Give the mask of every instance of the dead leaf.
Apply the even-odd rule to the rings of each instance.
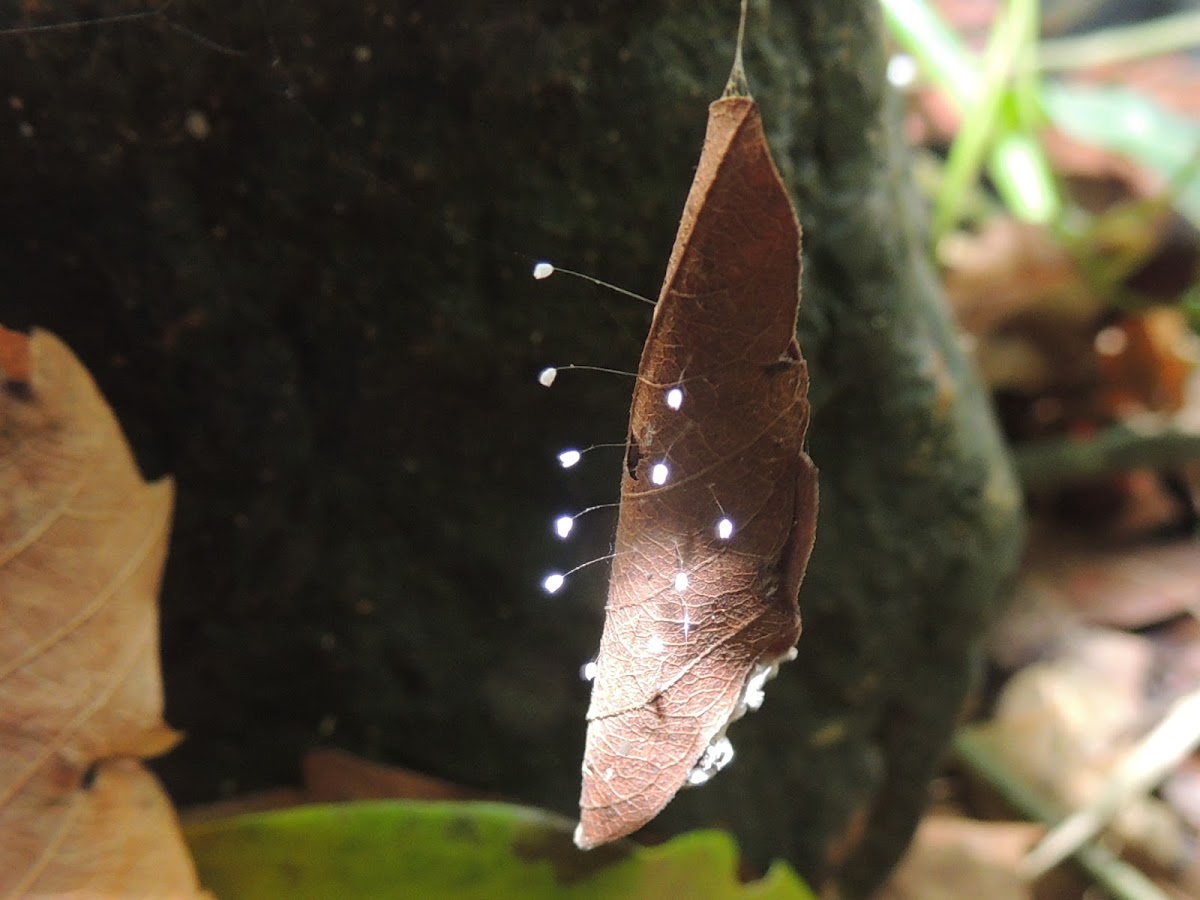
[[[188,826],[200,823],[216,821],[246,814],[281,810],[313,802],[312,798],[302,788],[284,787],[237,795],[229,798],[185,807],[179,811],[179,817],[182,824]]]
[[[1193,756],[1181,764],[1164,782],[1161,788],[1161,792],[1164,798],[1180,815],[1194,831],[1200,832],[1200,758]]]
[[[9,388],[20,392],[27,389],[31,378],[31,367],[29,343],[27,335],[0,327],[0,377]]]
[[[728,97],[711,104],[704,148],[684,212],[641,361],[633,401],[606,617],[588,719],[578,844],[586,849],[631,833],[655,816],[685,783],[703,781],[728,760],[727,725],[761,701],[761,685],[791,653],[801,630],[796,597],[814,539],[817,472],[802,448],[809,418],[807,369],[795,338],[800,276],[799,224],[766,144],[757,107],[749,97]]]
[[[991,900],[1033,900],[1033,889],[1018,873],[1018,865],[1023,855],[1044,830],[1041,826],[1027,823],[1005,822],[981,822],[951,814],[929,814],[922,820],[908,852],[878,896],[878,900],[950,900],[965,897],[985,897]]]
[[[1174,308],[1157,308],[1125,317],[1104,329],[1097,337],[1097,357],[1104,380],[1103,401],[1116,418],[1126,418],[1132,414],[1148,411],[1175,413],[1183,407],[1187,389],[1200,357],[1196,347],[1196,336],[1192,333],[1182,312]]]
[[[277,788],[190,807],[182,811],[181,818],[185,824],[213,821],[247,813],[284,809],[303,804],[348,802],[382,799],[437,801],[457,801],[501,799],[494,795],[398,766],[391,766],[372,761],[340,749],[320,748],[307,752],[302,763],[304,787]]]
[[[398,766],[390,766],[368,760],[342,750],[332,749],[311,750],[305,757],[303,767],[308,802],[340,802],[350,800],[389,799],[444,800],[473,800],[490,798],[482,792]]]
[[[1156,720],[1161,700],[1153,705],[1149,698],[1160,659],[1153,642],[1146,637],[1100,628],[1080,627],[1061,642],[1056,657],[1038,662],[1017,672],[1004,687],[991,720],[971,730],[1006,766],[1054,808],[1069,811],[1082,807],[1102,789],[1116,765]],[[1170,806],[1153,797],[1141,797],[1124,805],[1111,822],[1111,832],[1137,857],[1165,871],[1174,871],[1190,857],[1191,832]]]
[[[114,417],[85,369],[58,339],[44,331],[25,337],[0,330],[9,353],[25,339],[28,372],[5,368],[7,379],[0,393],[0,614],[5,626],[0,632],[0,896],[85,892],[93,896],[196,896],[196,877],[168,801],[155,780],[134,758],[161,754],[178,738],[163,722],[156,604],[169,529],[173,492],[170,481],[144,484]]]
[[[1031,311],[1063,321],[1065,327],[1087,328],[1102,311],[1102,304],[1085,280],[1077,262],[1066,247],[1054,238],[1048,227],[997,216],[982,224],[976,233],[956,232],[943,239],[938,248],[946,293],[961,327],[976,337],[988,336],[1017,315]]]
[[[1074,612],[1081,621],[1130,628],[1140,628],[1167,620],[1187,610],[1200,607],[1200,544],[1193,538],[1182,538],[1163,544],[1120,547],[1090,545],[1059,536],[1033,546],[1017,587],[1017,596],[1034,595],[1043,604],[1050,603]]]
[[[346,802],[382,799],[437,801],[456,801],[502,799],[494,795],[399,766],[385,765],[337,748],[319,748],[307,752],[302,762],[303,786],[268,790],[190,807],[182,811],[181,819],[189,824],[226,818],[246,813],[282,809],[305,804]]]

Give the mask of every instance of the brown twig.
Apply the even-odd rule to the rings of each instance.
[[[960,728],[953,739],[953,750],[958,759],[971,770],[984,778],[1019,812],[1027,817],[1046,824],[1058,821],[1061,817],[1051,804],[1015,773],[968,728]],[[1167,896],[1140,871],[1100,844],[1088,843],[1074,852],[1073,859],[1115,900],[1168,900]]]

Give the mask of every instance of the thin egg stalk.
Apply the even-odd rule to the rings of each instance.
[[[613,559],[613,554],[611,553],[587,561],[576,566],[565,573],[551,573],[543,579],[542,586],[546,593],[553,594],[559,591],[564,585],[569,577],[582,570],[598,563]]]
[[[629,290],[578,271],[556,266],[548,261],[543,260],[536,263],[532,270],[532,277],[537,280],[544,280],[557,272],[577,278],[626,296],[652,306],[656,305],[656,301]]]

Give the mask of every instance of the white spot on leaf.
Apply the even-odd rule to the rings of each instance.
[[[653,466],[651,472],[651,479],[654,484],[659,486],[663,485],[667,482],[669,475],[669,467],[664,463],[660,462]]]

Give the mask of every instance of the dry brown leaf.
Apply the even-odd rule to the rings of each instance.
[[[247,813],[283,809],[299,805],[383,799],[453,801],[499,799],[494,795],[398,766],[391,766],[372,761],[340,749],[320,748],[306,754],[302,764],[304,783],[303,788],[279,788],[193,806],[182,811],[181,818],[187,824],[217,820]]]
[[[0,394],[0,638],[0,896],[84,893],[93,896],[197,896],[196,876],[169,803],[157,782],[135,759],[161,753],[178,739],[162,720],[162,687],[159,667],[157,599],[170,524],[173,488],[167,480],[148,485],[142,480],[117,423],[86,370],[62,342],[46,332],[35,332],[27,341],[28,372],[6,367]],[[10,353],[24,337],[0,329]]]
[[[1160,661],[1155,646],[1147,637],[1093,627],[1074,630],[1062,643],[1057,656],[1023,668],[1005,686],[991,721],[972,730],[1008,768],[1055,808],[1068,811],[1082,807],[1101,790],[1114,767],[1154,722],[1157,714],[1147,697]],[[1110,829],[1126,847],[1162,870],[1172,871],[1191,857],[1191,835],[1183,820],[1166,804],[1152,797],[1143,797],[1121,808]]]
[[[642,357],[633,399],[608,602],[588,721],[578,844],[585,849],[633,832],[655,816],[685,783],[701,784],[730,758],[726,726],[761,701],[761,685],[792,652],[801,628],[796,596],[813,543],[816,513],[816,470],[803,449],[809,414],[807,369],[795,337],[800,275],[799,227],[787,193],[772,161],[755,101],[737,95],[711,104],[707,135]]]
[[[27,386],[31,377],[30,343],[27,335],[0,327],[0,378],[7,384],[16,386],[17,391],[23,390],[21,386]]]
[[[1183,762],[1164,782],[1161,789],[1163,797],[1183,818],[1193,830],[1200,832],[1200,758],[1192,757]]]
[[[373,762],[345,751],[333,749],[312,750],[305,756],[303,767],[307,798],[311,802],[338,802],[350,800],[388,799],[441,800],[465,800],[482,799],[489,795],[448,781],[400,767]]]
[[[980,897],[989,900],[1033,900],[1033,889],[1018,873],[1018,864],[1024,854],[1044,830],[1041,826],[1026,823],[982,822],[950,814],[929,814],[922,820],[908,852],[878,896],[877,900],[958,900],[965,897]]]
[[[1183,407],[1187,389],[1200,357],[1197,351],[1197,341],[1181,311],[1174,308],[1156,308],[1125,317],[1103,330],[1097,339],[1097,357],[1104,384],[1102,401],[1115,417],[1121,418],[1144,411],[1175,413]]]
[[[98,763],[86,789],[66,790],[51,778],[16,797],[6,809],[0,823],[3,844],[0,848],[0,889],[5,897],[60,897],[181,898],[208,897],[198,888],[192,860],[180,834],[175,811],[155,777],[139,762],[130,758],[115,758]]]
[[[1019,314],[1035,311],[1040,315],[1063,320],[1064,326],[1085,327],[1093,321],[1102,309],[1101,301],[1086,282],[1075,259],[1046,227],[997,216],[984,223],[976,233],[954,233],[942,240],[938,249],[946,292],[960,326],[971,335],[986,336]]]
[[[270,789],[244,794],[240,794],[229,798],[182,808],[179,812],[180,821],[186,826],[225,819],[247,814],[282,810],[312,802],[312,798],[301,788],[292,787]]]
[[[1095,547],[1059,538],[1049,540],[1032,548],[1016,591],[1019,600],[1025,595],[1035,596],[1041,604],[1053,604],[1071,611],[1082,621],[1128,628],[1139,628],[1164,621],[1191,609],[1200,608],[1200,542],[1192,538],[1184,538],[1163,544],[1126,547]]]

